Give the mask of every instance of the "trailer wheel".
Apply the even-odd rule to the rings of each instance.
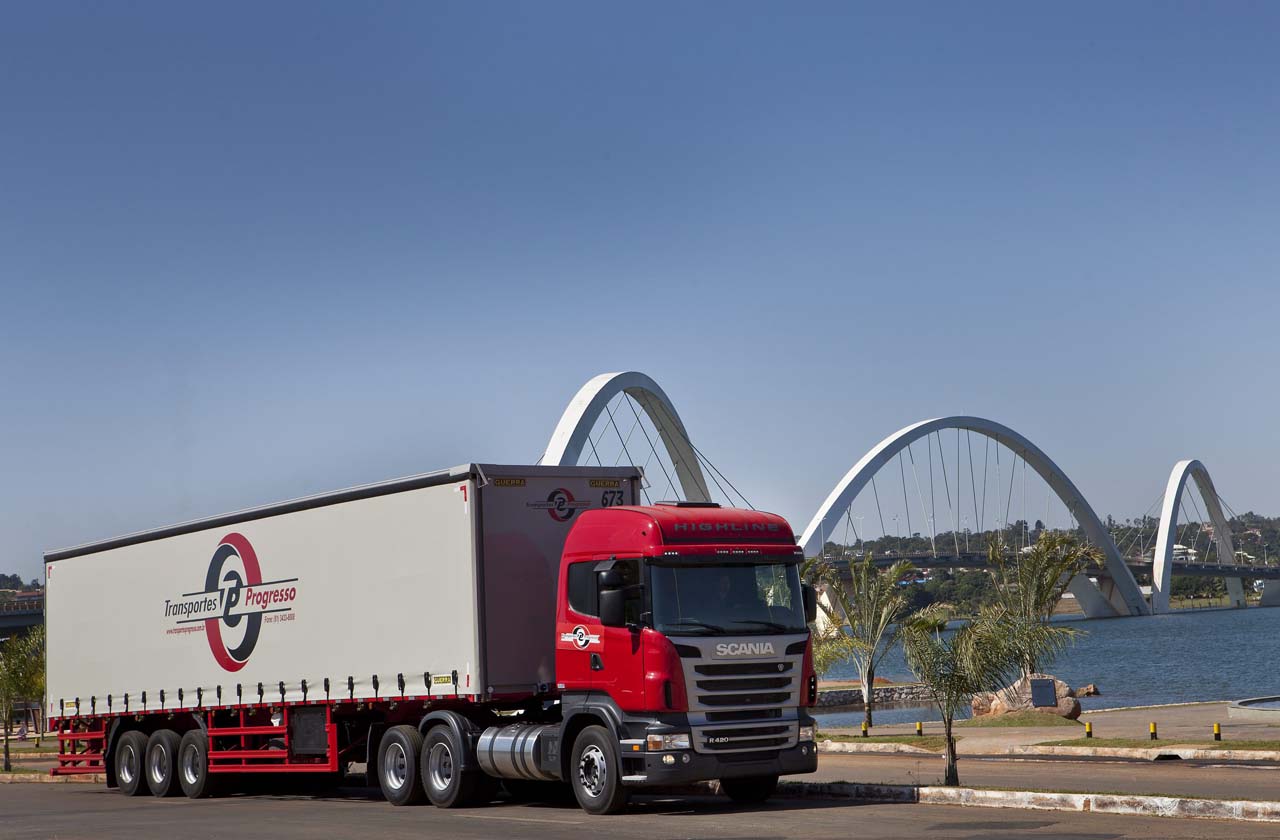
[[[182,736],[177,753],[177,774],[182,791],[189,798],[196,799],[214,795],[214,781],[209,771],[208,763],[208,735],[203,729],[196,729],[187,732]]]
[[[421,754],[421,774],[422,784],[428,798],[435,806],[443,808],[465,807],[487,794],[490,799],[496,791],[496,779],[492,780],[479,771],[464,772],[459,768],[464,747],[456,738],[452,729],[446,725],[437,725],[427,732]]]
[[[570,766],[571,781],[576,798],[583,810],[591,814],[599,815],[620,813],[626,808],[628,793],[621,783],[617,748],[608,730],[601,726],[588,726],[580,732],[574,743]]]
[[[147,785],[151,793],[158,798],[177,795],[181,789],[177,780],[177,756],[181,738],[175,731],[161,728],[151,735],[147,743],[145,763],[145,774]]]
[[[720,783],[722,792],[735,802],[745,804],[756,804],[764,802],[774,794],[778,783],[778,775],[769,776],[721,779]]]
[[[387,730],[382,736],[377,755],[377,776],[381,790],[387,801],[396,806],[421,804],[424,792],[418,778],[419,761],[423,740],[421,735],[415,727],[407,725],[397,725]]]
[[[115,773],[119,790],[126,796],[137,796],[148,790],[144,780],[144,759],[147,749],[147,736],[142,732],[131,730],[122,734],[115,747],[114,754]]]

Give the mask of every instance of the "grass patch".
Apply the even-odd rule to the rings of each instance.
[[[985,716],[959,721],[955,724],[960,727],[990,727],[994,728],[1017,727],[1072,727],[1083,726],[1079,721],[1068,719],[1052,713],[1033,711],[1025,711],[1008,714]]]
[[[1096,738],[1077,738],[1043,743],[1036,746],[1098,747],[1136,749],[1148,749],[1175,746],[1203,749],[1273,751],[1280,751],[1280,741],[1271,740],[1207,741],[1187,741],[1168,738],[1156,741],[1140,738]]]
[[[27,768],[16,766],[10,771],[6,771],[0,770],[0,774],[13,775],[41,775],[49,773],[47,768]]]
[[[833,734],[819,733],[818,741],[827,740],[843,743],[883,743],[902,744],[916,747],[927,751],[941,753],[944,747],[944,738],[939,735],[896,735],[861,737],[860,735]]]

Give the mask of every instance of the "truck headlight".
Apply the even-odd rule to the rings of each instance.
[[[815,726],[810,725],[799,726],[799,731],[798,740],[802,742],[811,742],[815,740]]]
[[[677,750],[685,750],[690,749],[691,743],[689,733],[676,733],[674,734],[651,734],[647,736],[646,743],[648,751]]]

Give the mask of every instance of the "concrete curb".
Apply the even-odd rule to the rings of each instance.
[[[1109,758],[1152,761],[1172,757],[1188,760],[1233,761],[1280,764],[1280,751],[1213,749],[1174,746],[1146,748],[1042,746],[1038,745],[1018,745],[999,752],[961,753],[961,757],[1010,758],[1058,757]],[[860,742],[838,742],[828,740],[817,743],[820,753],[869,754],[897,754],[939,756],[939,753],[902,743]]]
[[[818,743],[818,751],[826,753],[866,753],[923,755],[936,756],[941,754],[907,744],[899,743],[871,742],[840,742],[825,740]]]
[[[1280,762],[1280,751],[1254,750],[1209,749],[1177,746],[1145,748],[1095,747],[1076,747],[1025,745],[1011,747],[1006,755],[1027,757],[1038,756],[1102,757],[1156,760],[1162,757],[1174,757],[1191,760],[1249,761],[1262,762]]]
[[[1091,812],[1126,815],[1264,822],[1280,822],[1280,801],[1216,800],[1157,796],[986,790],[972,788],[924,787],[838,783],[783,782],[779,787],[779,795],[800,798],[827,798],[900,803],[933,804],[1022,809]]]
[[[1212,700],[1191,701],[1174,703],[1141,705],[1090,709],[1083,710],[1081,715],[1100,714],[1112,712],[1147,710],[1184,707],[1228,703],[1232,701],[1222,699]]]
[[[45,771],[38,773],[24,773],[0,774],[0,784],[64,784],[91,783],[102,784],[107,780],[104,774],[86,774],[67,776],[51,776]]]

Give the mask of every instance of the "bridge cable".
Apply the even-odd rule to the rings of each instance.
[[[965,430],[968,449],[968,457],[970,469],[971,489],[972,498],[973,502],[975,525],[978,525],[978,514],[976,486],[974,472],[970,430]]]
[[[942,444],[940,431],[934,433],[938,435],[939,451],[939,457],[942,463],[942,469],[946,494],[951,521],[956,557],[960,555],[958,543],[958,532],[955,509],[952,505]],[[958,459],[959,449],[958,429],[957,432],[957,482],[959,495],[959,463]]]
[[[718,475],[751,510],[756,510],[746,497],[738,490],[721,470],[699,449],[690,441],[686,438],[690,446],[701,460],[710,468],[712,472]],[[726,498],[731,501],[731,497],[726,493]]]
[[[907,521],[908,533],[912,532],[910,520],[909,499],[907,493],[905,481],[905,473],[901,449],[898,453],[898,458],[900,469],[900,475],[904,500],[904,507]],[[901,536],[898,537],[901,541]]]
[[[912,449],[912,445],[909,444],[907,449],[913,470],[913,476],[917,491],[919,501],[922,512],[926,519],[930,529],[930,537],[931,549],[935,560],[937,556],[936,544],[934,534],[933,518],[925,513],[924,503],[917,470]],[[931,451],[931,441],[930,443],[930,453]]]
[[[624,440],[616,421],[616,419],[608,402],[604,407],[609,418],[609,423],[613,428],[620,442],[622,449],[622,453],[633,467],[636,466],[635,460],[630,454],[627,445],[627,440]],[[645,497],[647,503],[652,503],[646,489],[642,487],[642,493]],[[624,392],[620,395],[624,401],[630,404],[630,399]],[[634,423],[632,429],[628,436],[628,440],[634,431],[635,425]],[[655,448],[650,443],[650,448],[656,454]],[[636,425],[640,422],[637,414],[636,421]],[[646,467],[649,461],[646,460]],[[670,482],[668,487],[671,487]]]
[[[871,477],[871,481],[873,488],[873,494],[875,498],[878,517],[881,525],[883,536],[887,536],[887,530],[886,530],[875,480],[874,472]]]
[[[1000,489],[1000,485],[1005,483],[1001,480],[1000,463],[1000,442],[996,441],[996,489]],[[982,499],[983,517],[987,516],[987,472],[985,468],[983,471]],[[996,520],[992,518],[991,525],[991,530],[1005,530],[1004,528],[996,529]],[[991,448],[991,438],[987,438],[987,449]]]
[[[650,448],[652,455],[658,457],[658,463],[668,481],[668,487],[673,485],[670,475],[667,472],[666,467],[657,451],[657,448],[644,425],[641,423],[641,430]],[[638,422],[640,419],[639,414],[636,410],[634,402],[628,397],[627,404]],[[647,459],[645,466],[646,468],[649,462]],[[646,492],[646,499],[650,498]],[[673,470],[675,466],[673,462]]]

